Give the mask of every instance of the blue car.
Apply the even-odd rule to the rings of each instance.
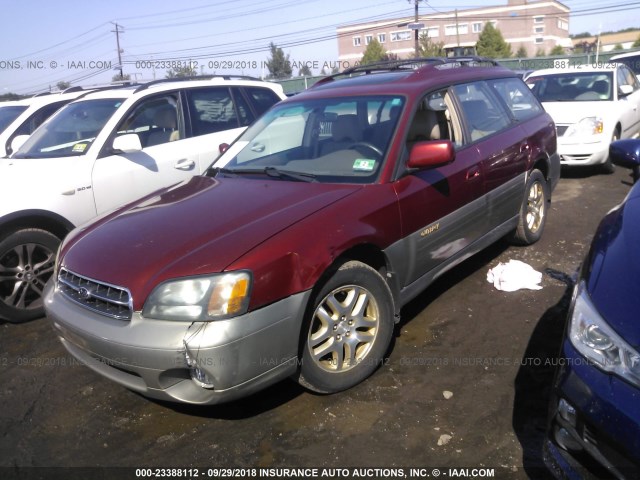
[[[548,436],[544,446],[544,458],[547,466],[557,478],[640,478],[640,182],[636,182],[624,201],[605,216],[598,228],[577,280],[570,308],[551,400]],[[611,144],[610,155],[614,164],[634,169],[634,181],[638,179],[640,160],[640,140],[622,140]]]

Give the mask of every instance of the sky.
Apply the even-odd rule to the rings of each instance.
[[[54,90],[60,81],[87,86],[109,83],[118,70],[116,27],[118,31],[124,73],[139,81],[163,78],[172,66],[192,65],[202,74],[237,74],[260,76],[268,74],[264,64],[269,57],[270,41],[284,50],[296,67],[306,64],[318,75],[323,66],[329,72],[338,58],[336,27],[345,24],[413,15],[414,0],[185,0],[170,2],[155,0],[111,0],[107,2],[92,0],[20,1],[0,0],[4,19],[0,35],[0,94],[11,93],[25,94]],[[564,0],[564,4],[571,8],[570,33],[611,31],[640,26],[640,1],[623,3],[619,0]],[[420,13],[425,14],[490,5],[506,5],[507,0],[438,0],[428,1],[420,0]]]

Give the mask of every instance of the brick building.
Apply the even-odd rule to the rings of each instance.
[[[495,6],[444,12],[420,14],[418,22],[424,24],[419,35],[426,33],[434,43],[444,43],[445,49],[475,46],[479,36],[487,22],[492,23],[502,34],[505,40],[509,43],[514,55],[521,46],[526,49],[528,56],[533,56],[541,50],[548,54],[557,44],[570,49],[572,45],[569,35],[569,24],[570,8],[555,0],[508,0],[507,6]],[[352,62],[360,59],[369,43],[375,38],[380,42],[387,52],[396,54],[401,58],[411,57],[414,52],[414,31],[407,26],[414,21],[413,17],[399,18],[341,26],[337,28],[339,60],[343,62]],[[421,4],[422,10],[427,8]]]

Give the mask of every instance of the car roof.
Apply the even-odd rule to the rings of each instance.
[[[330,96],[368,95],[385,94],[419,94],[427,88],[434,88],[477,80],[502,77],[517,77],[516,73],[491,59],[479,57],[456,57],[452,58],[427,58],[396,60],[368,65],[362,65],[322,79],[313,86],[288,100],[289,103],[304,98],[322,98]]]
[[[189,77],[170,79],[162,79],[149,82],[142,84],[137,84],[109,87],[85,95],[81,100],[92,99],[127,98],[141,93],[146,96],[147,92],[151,93],[174,90],[177,88],[194,88],[206,86],[217,85],[249,86],[266,87],[279,93],[281,98],[284,98],[283,87],[279,84],[264,81],[250,77],[240,76],[204,76],[200,77]]]

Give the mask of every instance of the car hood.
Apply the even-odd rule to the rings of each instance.
[[[305,217],[359,190],[362,186],[295,182],[241,178],[214,178],[199,176],[176,186],[164,189],[105,218],[84,228],[83,232],[74,232],[61,254],[61,265],[76,273],[106,283],[128,288],[134,296],[134,309],[140,309],[145,298],[157,284],[170,278],[220,272],[244,254],[269,238]]]
[[[546,111],[549,113],[556,124],[575,124],[584,118],[597,116],[606,117],[616,110],[616,106],[614,102],[610,101],[565,101],[561,102],[543,102],[542,104]]]
[[[605,217],[596,232],[587,266],[587,290],[596,308],[610,326],[615,330],[631,345],[636,349],[640,347],[640,296],[637,292],[640,288],[640,256],[636,253],[640,243],[640,182],[632,190],[624,203]]]

